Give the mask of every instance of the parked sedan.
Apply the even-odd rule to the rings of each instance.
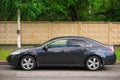
[[[72,66],[70,67],[75,66],[84,67],[89,70],[96,71],[94,70],[99,70],[102,66],[107,65],[111,65],[115,63],[116,61],[116,55],[115,57],[113,46],[111,46],[105,45],[101,43],[91,39],[84,37],[70,36],[66,36],[64,37],[60,37],[52,39],[44,43],[40,46],[31,48],[23,49],[16,50],[12,52],[11,53],[7,58],[7,60],[10,65],[18,67],[25,70],[31,70],[37,68],[35,67],[44,66],[65,66],[63,67]]]

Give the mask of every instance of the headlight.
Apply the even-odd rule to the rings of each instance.
[[[12,52],[11,55],[21,54],[20,53],[20,52]]]

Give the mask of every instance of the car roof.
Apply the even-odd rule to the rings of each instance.
[[[81,39],[89,41],[91,43],[93,43],[97,45],[102,45],[102,46],[107,44],[104,44],[93,39],[81,36],[60,36],[62,37],[57,37],[50,40],[63,39]]]
[[[90,39],[90,38],[79,36],[63,36],[54,38],[55,39],[66,38],[81,38],[86,39]]]

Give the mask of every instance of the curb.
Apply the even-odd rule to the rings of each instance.
[[[7,61],[5,60],[0,60],[0,65],[7,65]]]
[[[120,66],[120,61],[118,61],[114,64],[119,64]]]
[[[6,60],[0,60],[0,65],[7,65],[8,64]],[[115,65],[120,65],[120,61],[116,61]]]

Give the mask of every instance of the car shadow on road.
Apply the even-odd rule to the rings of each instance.
[[[88,71],[86,68],[82,67],[39,67],[33,70],[30,71],[47,71],[45,70],[50,71]],[[105,67],[103,67],[98,70],[96,71],[106,71],[110,70]],[[19,68],[11,67],[12,70],[22,71],[26,71]]]
[[[66,71],[64,70],[69,71],[88,71],[86,68],[82,67],[40,67],[34,70],[57,70],[61,71],[63,70]],[[101,68],[97,71],[109,70],[104,67]]]

